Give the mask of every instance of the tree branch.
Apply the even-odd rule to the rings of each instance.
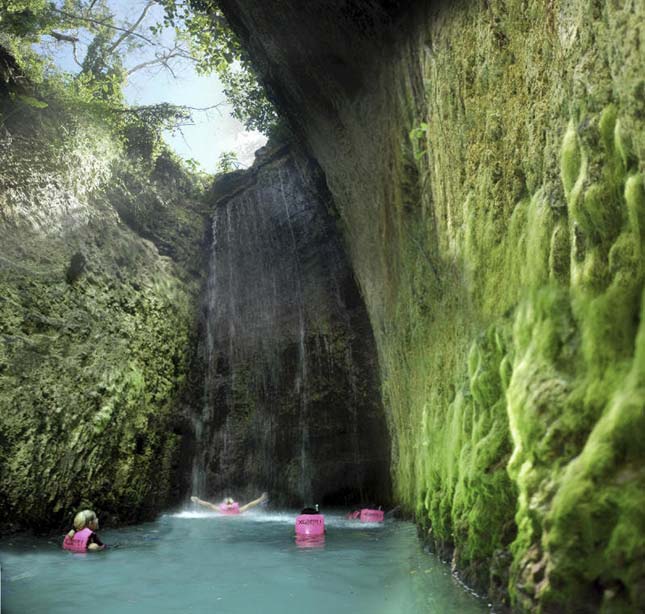
[[[154,59],[136,65],[130,69],[125,72],[128,76],[137,71],[149,66],[158,65],[162,65],[166,68],[175,76],[171,68],[167,63],[167,61],[175,57],[180,57],[179,54],[170,53],[166,55],[158,56]]]
[[[135,37],[139,38],[150,44],[155,45],[155,42],[139,33],[110,24],[108,20],[99,20],[89,17],[71,14],[54,7],[51,10],[71,20],[82,21],[117,31],[123,32]]]
[[[155,0],[149,0],[147,4],[146,4],[138,18],[132,26],[120,36],[118,38],[109,49],[106,54],[112,54],[119,46],[122,42],[131,36],[137,34],[135,31],[138,27],[145,17],[150,8],[155,4]]]
[[[76,42],[72,43],[72,50],[74,62],[82,69],[83,65],[80,61],[78,57],[77,50]]]
[[[172,109],[179,111],[186,110],[204,112],[214,109],[218,109],[222,106],[227,105],[226,101],[224,101],[205,107],[194,107],[186,105],[176,105],[168,103],[163,103],[126,108],[118,107],[112,107],[111,110],[116,113],[133,115],[137,115],[141,113],[141,111],[154,110],[160,107]]]
[[[156,65],[162,65],[175,77],[172,67],[168,63],[168,61],[174,58],[179,58],[188,59],[194,62],[194,58],[182,47],[180,43],[175,42],[173,49],[162,47],[166,53],[157,53],[154,59],[142,62],[127,70],[126,74],[129,75],[143,68]]]
[[[55,31],[53,31],[48,34],[58,41],[63,41],[68,42],[75,43],[79,42],[79,38],[75,36],[62,33]]]

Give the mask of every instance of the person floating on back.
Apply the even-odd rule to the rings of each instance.
[[[263,493],[260,497],[244,505],[240,506],[238,502],[229,497],[225,498],[224,501],[219,504],[215,504],[204,500],[202,500],[195,496],[191,496],[191,501],[197,504],[222,514],[229,515],[234,515],[242,513],[267,501],[268,497],[267,493]]]
[[[102,550],[106,547],[101,541],[96,533],[99,527],[99,521],[94,511],[90,510],[82,510],[76,514],[73,523],[74,528],[65,536],[63,544],[63,549],[77,553]]]
[[[380,507],[376,510],[374,506],[368,506],[368,507],[352,511],[346,515],[346,518],[350,520],[360,520],[360,522],[365,523],[383,522],[385,518],[385,513]]]

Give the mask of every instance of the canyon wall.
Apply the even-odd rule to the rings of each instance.
[[[645,609],[645,473],[644,414],[645,333],[642,316],[645,195],[643,180],[645,96],[643,32],[645,13],[642,2],[483,0],[472,2],[403,2],[388,0],[321,2],[222,0],[221,5],[265,81],[269,94],[322,169],[340,216],[345,242],[368,311],[378,350],[384,404],[392,438],[393,492],[416,517],[424,536],[473,585],[522,612],[630,612]]]
[[[42,531],[70,525],[76,510],[90,506],[109,524],[152,518],[160,509],[180,500],[188,487],[190,426],[188,418],[193,377],[201,377],[192,362],[196,343],[197,300],[203,281],[203,243],[206,227],[204,189],[167,151],[155,158],[126,150],[104,119],[82,109],[72,109],[53,98],[37,107],[0,90],[0,372],[0,530],[31,528]]]

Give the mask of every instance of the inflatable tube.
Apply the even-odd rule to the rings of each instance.
[[[384,520],[384,513],[382,510],[368,509],[360,509],[360,521],[368,523],[383,522]]]
[[[319,536],[324,535],[325,530],[324,515],[320,514],[301,514],[296,518],[295,527],[296,536]]]

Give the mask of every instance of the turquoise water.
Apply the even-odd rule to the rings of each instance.
[[[95,613],[195,613],[216,612],[220,614],[272,613],[335,614],[411,614],[417,612],[472,614],[488,611],[487,604],[464,590],[440,561],[422,551],[413,524],[391,520],[383,525],[362,525],[338,515],[326,515],[327,534],[322,544],[297,545],[293,535],[295,514],[254,511],[241,516],[226,517],[208,513],[188,511],[161,516],[157,521],[123,529],[99,531],[103,542],[117,546],[104,552],[78,555],[61,551],[60,541],[20,536],[0,541],[0,563],[2,567],[2,614],[64,614],[88,611]]]

